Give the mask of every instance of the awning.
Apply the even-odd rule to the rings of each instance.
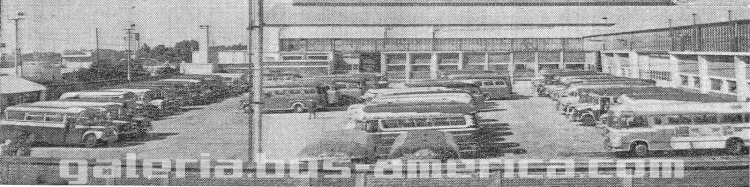
[[[4,75],[0,75],[0,94],[6,94],[23,93],[48,90],[45,86],[20,78],[16,76]]]

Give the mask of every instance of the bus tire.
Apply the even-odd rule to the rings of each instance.
[[[97,146],[99,142],[99,141],[94,134],[89,134],[85,136],[84,136],[82,144],[87,148],[92,148]]]
[[[650,155],[650,152],[647,143],[643,142],[636,142],[632,144],[631,147],[630,151],[631,155],[638,157],[646,157]]]
[[[304,108],[303,104],[299,103],[295,103],[294,105],[293,103],[292,111],[296,113],[301,113],[305,112],[305,106]]]
[[[745,148],[741,139],[733,138],[729,138],[731,139],[727,140],[726,147],[726,152],[733,155],[739,155],[743,154],[743,152],[744,148]]]

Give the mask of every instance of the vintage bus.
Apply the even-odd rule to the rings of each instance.
[[[435,91],[433,92],[427,92],[404,94],[397,94],[378,97],[374,98],[366,103],[361,104],[357,104],[349,106],[347,110],[350,114],[354,115],[358,115],[362,113],[364,108],[368,105],[387,104],[387,103],[394,104],[421,103],[427,102],[428,103],[459,103],[468,104],[477,107],[473,96],[469,94],[462,91]]]
[[[153,81],[147,81],[145,82],[141,82],[125,84],[108,87],[103,88],[106,89],[149,89],[159,91],[162,96],[170,100],[173,100],[177,102],[179,106],[184,106],[189,105],[192,100],[193,96],[197,97],[197,94],[193,94],[188,90],[179,85],[172,84],[172,83]]]
[[[6,140],[15,138],[16,134],[24,133],[29,134],[30,139],[35,143],[59,145],[82,145],[86,147],[94,147],[111,142],[116,141],[118,136],[116,127],[99,115],[101,113],[82,107],[60,108],[30,107],[24,106],[12,106],[5,109],[5,115],[0,122],[0,138]]]
[[[417,87],[413,88],[391,88],[375,89],[371,89],[365,92],[361,97],[364,101],[368,101],[372,99],[377,97],[389,95],[402,93],[406,94],[419,92],[432,91],[440,91],[457,90],[455,89],[451,89],[443,87]]]
[[[141,137],[147,134],[152,128],[151,121],[147,119],[133,117],[131,111],[124,107],[123,103],[107,102],[77,101],[41,101],[43,102],[28,103],[19,106],[32,107],[57,108],[61,109],[79,107],[95,109],[94,112],[101,112],[100,115],[117,127],[118,135],[121,139],[130,138]]]
[[[472,105],[457,102],[437,103],[424,102],[420,103],[387,104],[369,105],[363,109],[364,113],[355,117],[353,128],[367,133],[371,148],[376,158],[425,158],[438,159],[461,158],[477,158],[487,156],[491,156],[498,151],[498,145],[499,135],[496,130],[490,126],[483,126],[478,124],[477,111]]]
[[[136,103],[141,104],[146,104],[154,106],[158,108],[160,112],[159,116],[164,116],[177,113],[182,110],[178,102],[178,101],[170,99],[165,98],[162,93],[154,89],[146,89],[124,88],[119,88],[117,89],[106,89],[103,91],[112,91],[131,92],[137,95],[137,99]]]
[[[116,102],[123,103],[123,106],[129,110],[135,115],[139,115],[143,117],[152,118],[156,118],[160,117],[160,109],[153,105],[147,104],[138,103],[138,97],[135,93],[128,91],[89,91],[67,92],[61,95],[59,100],[68,101],[85,101],[108,102]]]
[[[475,82],[466,82],[447,80],[423,80],[425,81],[408,82],[401,84],[394,85],[394,88],[405,88],[428,87],[442,87],[462,90],[467,92],[473,95],[478,100],[485,101],[487,95],[481,89],[479,84]]]
[[[724,149],[731,154],[743,154],[750,141],[750,103],[697,103],[675,104],[631,104],[614,107],[609,111],[605,125],[605,147],[614,152],[628,152],[635,156],[647,156],[654,150],[717,149]]]
[[[570,107],[566,115],[570,116],[571,121],[579,121],[588,126],[593,126],[602,120],[602,115],[607,113],[611,107],[624,104],[665,104],[688,103],[711,103],[732,102],[736,102],[736,97],[724,94],[702,94],[682,89],[672,88],[646,87],[641,88],[618,88],[621,90],[611,90],[610,92],[588,93],[581,98],[589,103]]]
[[[297,84],[290,83],[282,85],[268,85],[272,87],[264,87],[261,97],[263,111],[290,111],[299,113],[304,112],[313,104],[315,104],[320,108],[339,105],[338,104],[336,91],[327,86],[319,84],[313,84],[299,83]],[[243,108],[247,113],[251,113],[251,106],[247,99],[249,94],[245,94],[241,103]]]

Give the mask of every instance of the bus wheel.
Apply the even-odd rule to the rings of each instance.
[[[636,143],[635,145],[631,146],[631,154],[634,156],[641,157],[645,157],[649,156],[649,149],[647,144],[645,143]]]
[[[726,145],[726,152],[730,154],[737,155],[741,155],[743,151],[744,147],[741,140],[735,139],[729,139]]]
[[[588,126],[594,126],[596,125],[596,121],[593,116],[589,115],[584,115],[586,116],[581,117],[581,122],[582,120],[583,125]]]
[[[83,145],[88,148],[92,148],[97,146],[98,142],[98,140],[95,135],[91,134],[87,135],[86,135],[83,140]]]
[[[304,107],[300,104],[297,104],[293,105],[293,112],[298,113],[303,113],[305,111]]]

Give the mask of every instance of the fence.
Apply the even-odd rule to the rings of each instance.
[[[688,51],[711,52],[750,52],[750,20],[739,20],[733,21],[694,25],[655,29],[625,32],[584,37],[585,42],[603,42],[602,50],[620,50],[643,51]]]

